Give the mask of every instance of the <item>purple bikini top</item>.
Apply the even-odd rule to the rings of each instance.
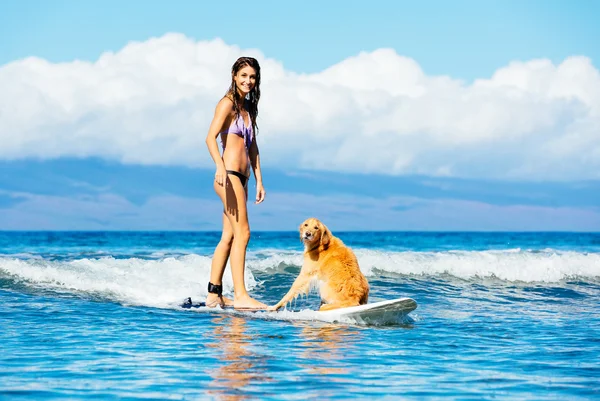
[[[247,151],[249,150],[252,143],[254,137],[253,134],[252,122],[250,118],[249,126],[245,125],[244,119],[240,113],[237,118],[233,121],[228,129],[219,134],[234,134],[239,136],[243,138],[245,146]],[[223,149],[225,149],[225,143],[222,137],[221,138]]]

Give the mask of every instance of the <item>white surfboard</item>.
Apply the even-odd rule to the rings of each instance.
[[[246,311],[236,310],[232,308],[206,308],[203,303],[195,305],[190,302],[181,306],[185,308],[194,308],[199,311],[203,311],[220,313],[227,313],[237,315],[250,315],[261,318],[282,320],[339,322],[363,324],[390,324],[402,322],[408,314],[417,308],[417,302],[410,298],[400,298],[396,299],[376,302],[358,306],[337,309],[326,311],[303,310],[298,312],[286,310],[282,310],[275,312],[271,312],[262,310],[256,311]]]
[[[355,320],[359,323],[376,323],[380,324],[397,321],[402,318],[417,308],[417,302],[410,298],[401,298],[397,299],[376,302],[358,306],[336,309],[328,311],[318,311],[317,313],[321,316],[334,319]]]

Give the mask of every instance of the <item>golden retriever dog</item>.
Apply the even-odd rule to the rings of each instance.
[[[369,286],[367,281],[360,269],[355,254],[340,239],[332,235],[331,231],[320,221],[315,218],[309,218],[299,226],[300,238],[305,247],[303,264],[300,272],[287,294],[275,305],[268,308],[270,310],[278,310],[301,294],[308,294],[311,288],[318,287],[322,302],[321,311],[366,304],[368,300]]]

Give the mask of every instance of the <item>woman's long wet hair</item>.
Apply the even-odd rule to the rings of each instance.
[[[257,129],[258,104],[260,97],[260,66],[257,60],[251,57],[239,57],[232,67],[232,79],[231,84],[226,94],[226,96],[233,100],[236,117],[240,116],[241,110],[239,105],[241,102],[241,97],[237,89],[234,78],[240,69],[249,66],[255,70],[256,76],[255,85],[246,98],[248,102],[246,102],[252,125],[253,131],[256,135]]]

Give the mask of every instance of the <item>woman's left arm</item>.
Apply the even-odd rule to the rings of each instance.
[[[257,142],[255,137],[250,147],[249,151],[249,155],[251,164],[254,174],[256,181],[256,205],[264,201],[266,194],[263,186],[261,169],[260,166],[260,157]]]

